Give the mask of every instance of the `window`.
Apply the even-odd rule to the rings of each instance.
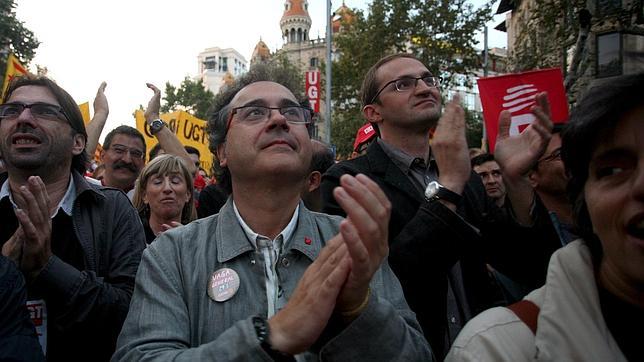
[[[624,74],[631,74],[641,72],[644,67],[644,35],[628,34],[623,34],[623,68]]]
[[[622,9],[622,0],[597,0],[597,9],[599,14],[602,15],[606,15],[613,14],[618,11]]]
[[[608,77],[622,74],[621,43],[621,34],[617,32],[613,33],[609,33],[597,35],[597,77]]]
[[[310,59],[310,67],[318,67],[319,63],[319,61],[317,57],[313,57],[311,58]]]
[[[212,70],[216,69],[217,62],[216,61],[216,57],[212,56],[205,58],[203,63],[204,69],[208,70]]]

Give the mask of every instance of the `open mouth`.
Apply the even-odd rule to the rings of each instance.
[[[627,233],[632,236],[636,238],[644,240],[644,218],[642,218],[637,222],[633,222],[629,223],[626,229]]]
[[[12,144],[19,145],[36,145],[41,144],[41,142],[38,138],[30,136],[24,135],[20,135],[22,136],[14,136],[12,139]]]

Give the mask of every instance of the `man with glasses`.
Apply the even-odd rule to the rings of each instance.
[[[310,166],[312,147],[309,133],[312,126],[312,113],[307,99],[302,106],[289,88],[273,81],[278,77],[259,64],[220,93],[214,101],[214,114],[208,121],[210,148],[216,155],[221,180],[226,178],[232,194],[219,213],[162,234],[144,253],[138,275],[130,311],[120,336],[114,360],[138,360],[150,358],[192,361],[211,360],[275,361],[314,360],[372,361],[377,360],[431,360],[431,354],[412,313],[406,305],[399,283],[386,263],[389,204],[381,190],[367,178],[346,176],[335,193],[348,214],[348,219],[311,212],[304,206],[300,196]]]
[[[489,276],[486,262],[535,288],[543,282],[549,256],[556,246],[551,247],[547,238],[557,238],[550,226],[539,227],[533,204],[533,191],[524,176],[546,146],[551,125],[547,112],[547,101],[544,94],[539,95],[534,112],[538,121],[518,137],[509,137],[510,114],[505,112],[501,118],[500,140],[496,147],[496,160],[502,167],[514,218],[496,207],[486,195],[479,176],[472,172],[465,135],[464,112],[457,97],[447,104],[443,113],[439,78],[432,74],[425,65],[410,54],[397,54],[380,59],[365,75],[361,93],[364,117],[378,130],[379,138],[368,147],[366,155],[336,164],[323,176],[322,193],[325,205],[323,212],[344,215],[333,195],[333,189],[338,186],[343,175],[363,173],[373,179],[383,190],[392,203],[392,214],[389,225],[390,263],[401,282],[405,295],[436,355],[441,359],[464,324],[478,312],[502,302],[501,293]]]
[[[549,213],[562,245],[566,245],[578,237],[573,231],[572,207],[567,195],[567,190],[568,178],[561,157],[561,125],[555,125],[552,136],[544,154],[535,165],[529,175],[529,179],[532,186]]]
[[[127,193],[133,189],[136,180],[145,164],[146,146],[143,135],[136,129],[125,125],[121,125],[109,132],[104,139],[103,149],[101,153],[101,160],[105,167],[104,177],[102,181],[103,185],[120,189]]]
[[[145,244],[144,233],[135,210],[121,191],[88,184],[83,175],[87,162],[85,147],[87,135],[79,108],[70,95],[46,77],[27,76],[14,79],[9,86],[0,109],[0,150],[8,171],[0,175],[0,240],[3,254],[17,265],[26,279],[28,288],[28,305],[39,334],[39,340],[48,360],[86,360],[107,361],[113,353],[117,336],[127,312],[137,267]]]

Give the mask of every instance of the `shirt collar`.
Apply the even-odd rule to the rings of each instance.
[[[52,218],[56,215],[59,209],[62,209],[68,216],[72,216],[73,205],[76,197],[76,188],[71,173],[70,177],[67,190],[65,194],[54,211],[53,215],[51,215]],[[10,190],[9,183],[9,179],[7,178],[0,189],[0,201],[4,199],[5,197],[9,197],[11,204],[16,208],[17,206],[14,201]]]
[[[251,229],[245,222],[239,213],[234,200],[232,202],[235,215],[240,225],[253,246],[257,249],[256,241],[258,236],[270,239],[270,238],[258,234]],[[291,219],[285,228],[279,233],[275,239],[278,239],[281,235],[283,240],[282,245],[286,244],[292,235],[295,229],[297,222],[299,214],[299,203],[295,210]]]
[[[387,156],[404,171],[408,171],[412,166],[417,157],[414,157],[395,147],[387,143],[382,138],[378,138],[377,141]],[[430,161],[430,165],[433,158],[431,154],[431,148],[430,153],[428,158]]]

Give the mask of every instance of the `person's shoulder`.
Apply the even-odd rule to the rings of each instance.
[[[460,361],[464,360],[473,361],[510,361],[531,359],[534,349],[534,335],[527,325],[516,316],[510,309],[503,307],[495,307],[481,313],[467,323],[454,342],[445,361]]]
[[[368,173],[371,168],[367,155],[363,155],[356,158],[349,160],[345,160],[337,162],[326,171],[325,175],[337,176],[338,177],[344,174],[349,174],[354,175],[360,173]]]
[[[218,218],[219,214],[215,214],[204,218],[195,220],[187,224],[176,227],[166,231],[159,235],[148,247],[157,253],[175,253],[189,255],[193,254],[204,247],[206,243],[209,243],[215,233]]]

